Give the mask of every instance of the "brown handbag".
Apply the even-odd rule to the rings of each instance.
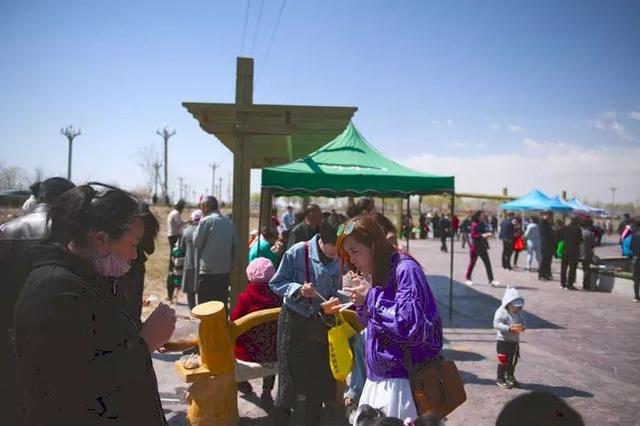
[[[436,414],[441,419],[445,417],[466,401],[467,397],[461,376],[454,362],[441,357],[415,366],[408,359],[406,361],[410,375],[410,383],[418,415],[430,413]],[[410,358],[410,354],[405,351],[406,358]]]

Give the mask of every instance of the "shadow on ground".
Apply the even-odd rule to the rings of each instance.
[[[428,280],[437,302],[439,310],[444,321],[444,326],[448,328],[487,329],[493,329],[492,321],[495,312],[502,300],[481,292],[458,281],[453,280],[453,310],[452,321],[449,321],[449,294],[450,288],[448,276],[436,275],[429,275]],[[561,327],[530,313],[525,310],[527,325],[528,329],[561,329]],[[524,286],[518,289],[526,289]]]

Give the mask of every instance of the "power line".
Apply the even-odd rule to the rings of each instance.
[[[280,22],[287,0],[283,0],[283,2],[279,12],[278,17],[267,48],[265,56],[262,61],[260,69],[256,79],[256,85],[259,80],[263,70],[264,70],[267,60],[269,56],[272,45],[279,26]]]
[[[251,56],[253,53],[257,37],[259,31],[264,4],[264,0],[261,0],[261,5],[259,11],[258,18],[255,31],[254,34],[249,55]]]
[[[246,33],[248,24],[248,20],[250,7],[250,0],[247,0],[247,6],[245,11],[244,28],[243,26],[242,40],[240,52],[240,55],[242,55],[244,51],[245,40],[246,38]]]

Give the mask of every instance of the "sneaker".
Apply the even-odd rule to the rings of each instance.
[[[640,302],[640,298],[635,298],[634,297],[633,302],[639,303],[637,302]]]
[[[466,279],[465,284],[469,286],[473,286],[473,281],[471,280],[467,280]]]
[[[493,280],[495,281],[491,281],[490,284],[493,287],[498,287],[500,284],[500,282]]]
[[[496,382],[497,386],[504,389],[510,389],[514,386],[512,384],[503,379],[498,379]]]
[[[520,384],[519,383],[515,378],[514,376],[506,376],[504,381],[511,385],[511,387],[519,387]]]

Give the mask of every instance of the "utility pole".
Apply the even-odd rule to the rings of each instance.
[[[212,170],[212,195],[216,196],[215,195],[215,174],[216,170],[219,166],[219,164],[213,163],[209,163],[209,166]]]
[[[164,141],[164,178],[163,193],[165,204],[169,206],[168,187],[168,139],[176,134],[176,129],[168,130],[167,124],[161,129],[159,129],[155,132],[162,137]]]
[[[67,179],[71,180],[72,150],[72,146],[74,138],[82,134],[80,129],[74,129],[72,125],[70,125],[65,128],[61,128],[61,134],[67,137],[68,141],[68,168]]]
[[[221,177],[217,180],[219,180],[218,189],[218,199],[221,204],[222,201],[222,182],[223,178]]]
[[[229,173],[228,182],[228,198],[230,205],[232,202],[232,189],[233,191],[232,184],[232,180],[231,173]]]
[[[178,177],[179,183],[179,200],[182,200],[183,198],[183,187],[184,177]]]

